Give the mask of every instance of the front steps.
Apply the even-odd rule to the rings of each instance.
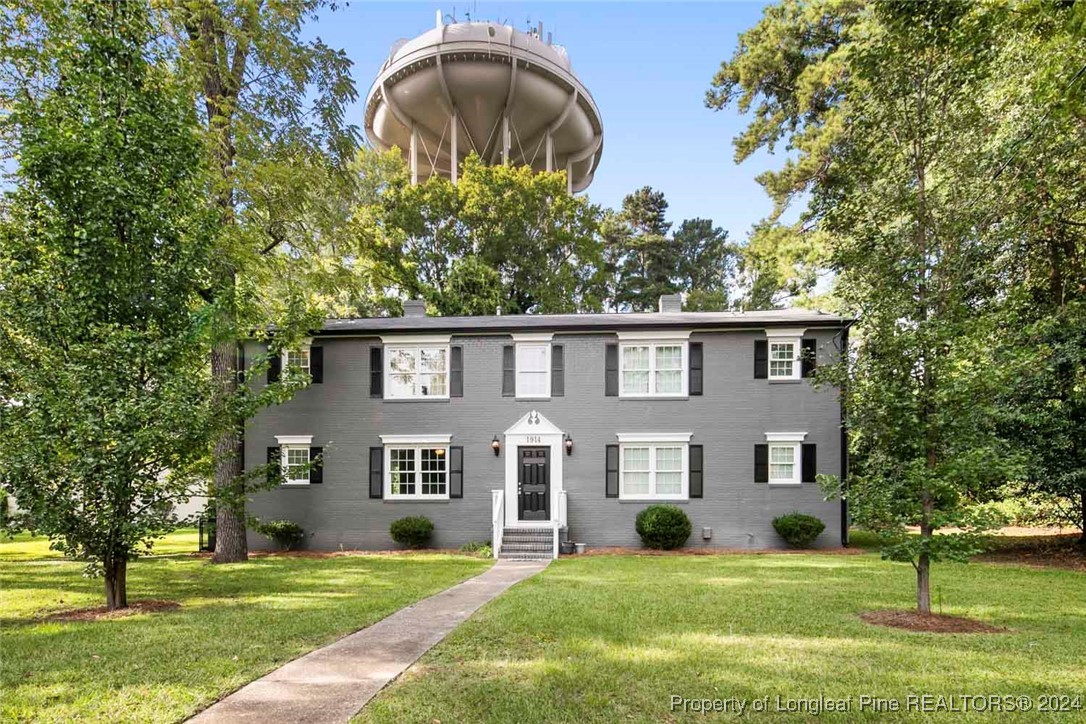
[[[502,543],[499,555],[499,559],[540,561],[551,560],[554,556],[554,532],[552,528],[515,528],[507,527],[503,529]]]

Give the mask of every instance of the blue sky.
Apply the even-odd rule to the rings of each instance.
[[[325,12],[310,30],[334,47],[343,47],[355,64],[355,80],[362,98],[351,113],[360,126],[364,96],[395,40],[415,36],[433,27],[438,8],[464,21],[466,11],[474,19],[505,22],[521,29],[540,21],[568,51],[574,70],[596,99],[604,123],[604,155],[588,195],[596,203],[616,208],[624,195],[646,184],[665,192],[670,204],[669,217],[676,224],[684,218],[704,217],[727,229],[734,240],[744,240],[752,224],[767,214],[772,206],[754,179],[763,170],[784,160],[761,154],[737,166],[733,160],[732,139],[747,123],[734,109],[717,112],[705,108],[703,97],[719,64],[733,53],[739,33],[761,18],[762,2],[693,3],[419,2],[356,2],[334,13]]]

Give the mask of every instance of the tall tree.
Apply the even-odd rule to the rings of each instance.
[[[977,535],[990,523],[973,504],[1016,469],[994,430],[994,399],[1002,380],[994,363],[997,319],[991,312],[999,284],[989,220],[970,201],[984,190],[986,114],[980,100],[992,72],[992,52],[1005,8],[960,2],[934,3],[880,2],[869,4],[825,0],[816,3],[784,2],[768,9],[762,23],[744,35],[735,57],[718,74],[710,100],[754,108],[755,119],[737,143],[741,154],[785,140],[795,156],[763,181],[779,205],[809,194],[803,224],[827,236],[839,297],[860,317],[857,349],[841,365],[822,376],[843,385],[856,458],[847,493],[857,520],[884,534],[883,556],[912,563],[917,573],[917,608],[930,613],[930,574],[933,561],[966,558],[976,549]],[[950,527],[964,532],[935,536],[937,530]],[[906,534],[908,524],[919,527],[919,536]]]
[[[199,162],[201,143],[191,98],[171,70],[172,56],[158,41],[144,2],[108,0],[91,3],[10,3],[0,26],[4,84],[3,133],[17,164],[0,223],[0,461],[0,497],[13,493],[33,528],[49,536],[55,549],[87,562],[89,572],[103,575],[108,609],[127,607],[126,565],[177,523],[172,507],[192,494],[213,416],[207,403],[206,328],[200,291],[207,286],[213,225],[203,201],[208,176]]]
[[[681,287],[685,294],[684,309],[691,311],[722,311],[729,309],[731,293],[734,287],[737,268],[737,249],[729,242],[727,232],[719,227],[715,227],[710,219],[695,218],[684,220],[674,232],[673,239],[679,259],[679,275]]]
[[[672,224],[665,220],[668,204],[663,193],[646,186],[624,197],[621,209],[606,227],[607,235],[604,240],[607,249],[606,253],[615,285],[611,292],[613,308],[636,311],[650,311],[656,308],[660,296],[681,291],[679,249],[668,236]]]
[[[190,0],[170,4],[167,19],[184,56],[183,67],[199,100],[207,156],[215,173],[213,196],[220,222],[213,277],[206,296],[214,304],[217,335],[211,355],[216,407],[222,411],[223,427],[214,443],[214,491],[217,502],[216,563],[246,560],[245,491],[240,449],[244,415],[239,413],[238,356],[238,339],[273,322],[278,330],[273,352],[319,322],[320,313],[299,282],[314,279],[313,274],[286,273],[306,264],[319,272],[332,230],[325,225],[347,216],[343,207],[324,207],[330,214],[314,213],[314,208],[337,198],[336,190],[349,191],[343,170],[357,148],[358,130],[346,121],[346,106],[357,98],[346,55],[317,39],[305,39],[304,25],[323,9],[334,10],[337,3],[319,0],[265,3],[261,0]],[[295,280],[286,297],[291,303],[261,295],[261,279]],[[344,276],[335,272],[328,279],[332,282]],[[260,364],[247,366],[250,371],[260,371]]]

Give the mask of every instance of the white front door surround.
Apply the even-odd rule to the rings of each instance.
[[[510,527],[555,527],[559,520],[559,500],[563,484],[564,433],[534,409],[526,414],[504,433],[505,479],[505,524]],[[520,521],[518,517],[518,470],[519,450],[520,446],[549,447],[548,461],[550,468],[549,508],[550,521]]]

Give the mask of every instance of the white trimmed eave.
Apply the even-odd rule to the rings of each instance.
[[[313,435],[276,435],[276,439],[279,445],[311,445]]]
[[[674,329],[676,330],[644,331],[620,331],[616,332],[617,336],[620,341],[677,341],[688,340],[693,330]]]
[[[616,436],[620,443],[688,443],[692,437],[692,433],[686,432],[684,433],[617,433]]]
[[[432,435],[381,435],[380,438],[384,445],[404,445],[427,444],[449,444],[451,441],[451,434],[434,434]]]
[[[451,341],[451,334],[441,335],[379,335],[383,344],[395,346],[412,346],[435,345],[449,345]]]
[[[801,338],[806,332],[806,328],[765,328],[766,337],[771,339],[776,338],[781,338],[794,339]]]
[[[512,338],[515,343],[540,343],[551,342],[553,339],[554,333],[546,332],[548,333],[512,333]]]
[[[766,432],[766,442],[802,442],[808,433],[806,432]]]

